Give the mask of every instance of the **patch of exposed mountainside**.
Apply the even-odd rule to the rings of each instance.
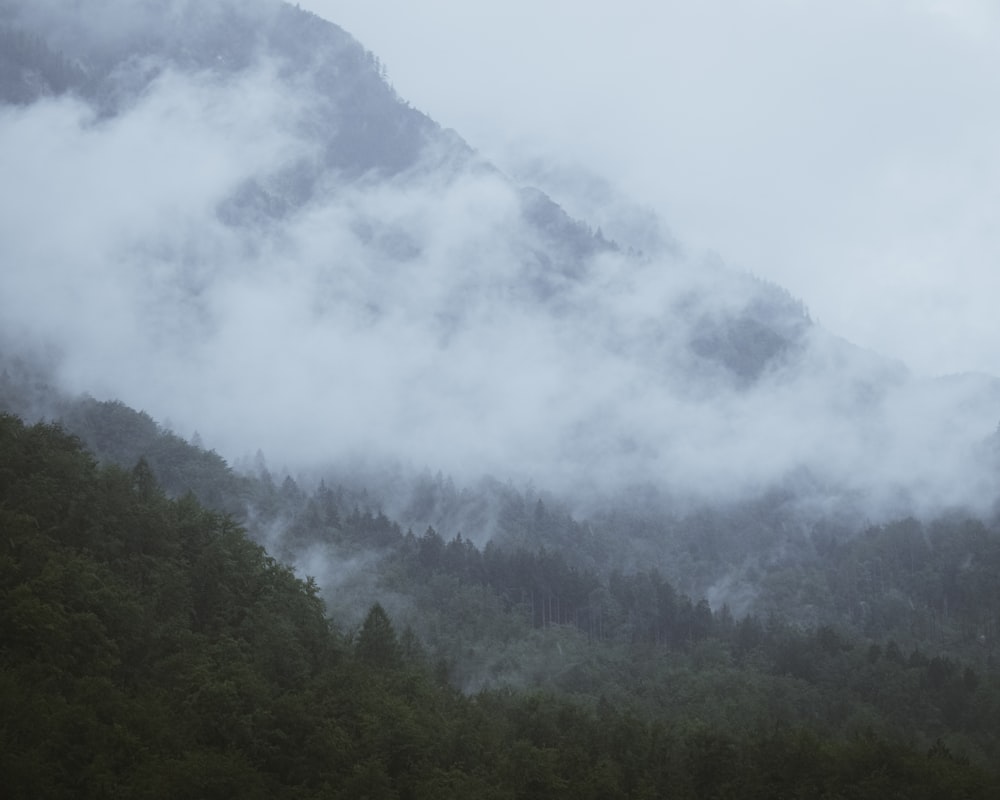
[[[58,95],[75,88],[83,88],[87,75],[81,68],[50,48],[43,39],[16,27],[0,24],[0,101],[12,104],[28,104],[45,96]]]
[[[222,80],[271,61],[291,91],[309,92],[309,109],[299,117],[297,133],[316,145],[310,158],[290,162],[273,174],[250,176],[224,204],[223,212],[230,221],[258,225],[263,218],[280,217],[305,204],[332,172],[340,182],[373,175],[384,179],[411,170],[491,169],[463,140],[402,100],[387,81],[384,65],[343,29],[313,14],[277,0],[186,2],[90,0],[65,10],[52,3],[7,3],[2,11],[2,97],[6,102],[21,103],[74,91],[106,115],[124,114],[147,94],[156,80],[169,70],[200,73]],[[607,246],[536,189],[524,194],[524,219],[577,255],[589,255]]]

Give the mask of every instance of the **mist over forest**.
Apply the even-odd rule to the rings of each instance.
[[[42,515],[42,452],[96,498],[93,519],[142,519],[175,545],[135,545],[137,557],[173,559],[158,577],[207,566],[189,553],[197,525],[206,555],[277,581],[300,624],[316,631],[319,599],[347,631],[331,645],[298,633],[299,674],[320,674],[325,663],[438,665],[435,681],[469,695],[501,686],[569,693],[590,709],[643,707],[642,686],[654,686],[655,706],[749,731],[767,694],[778,717],[808,727],[809,692],[855,692],[825,698],[820,736],[846,737],[866,724],[878,734],[913,727],[919,749],[935,738],[987,765],[1000,746],[972,698],[996,703],[995,643],[1000,607],[996,588],[1000,378],[976,374],[921,377],[893,358],[857,347],[811,319],[808,299],[684,247],[684,233],[615,193],[612,176],[579,181],[553,176],[566,198],[518,182],[396,93],[379,58],[334,23],[277,0],[32,0],[0,0],[0,408],[12,461],[0,475],[0,513],[19,541],[34,542],[25,515]],[[190,591],[192,636],[218,636],[249,599],[203,598],[198,577]],[[909,687],[931,686],[906,722],[887,695],[849,682],[868,668]],[[78,546],[72,537],[51,545],[60,559],[99,558],[101,542]],[[747,669],[760,681],[757,699],[720,700]],[[278,562],[240,543],[233,519]],[[132,549],[127,530],[101,570]],[[209,625],[212,603],[235,604]],[[683,699],[662,670],[689,687]],[[397,643],[390,618],[408,634]]]
[[[640,484],[699,499],[733,499],[806,475],[824,501],[846,495],[878,519],[911,503],[917,511],[960,505],[988,508],[982,445],[997,427],[997,385],[988,378],[921,379],[887,358],[858,350],[810,321],[805,303],[764,282],[666,246],[640,252],[633,242],[609,240],[532,187],[519,186],[478,157],[470,145],[410,107],[383,81],[379,60],[336,26],[278,3],[79,5],[73,12],[46,3],[9,5],[7,30],[40,37],[38,46],[70,75],[70,87],[49,87],[44,72],[24,68],[5,90],[15,100],[34,85],[38,97],[4,108],[4,261],[2,294],[4,338],[46,348],[66,389],[125,400],[235,459],[262,449],[271,461],[296,469],[362,456],[475,480],[485,474],[582,496]]]

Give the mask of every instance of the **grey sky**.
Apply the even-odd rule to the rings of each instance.
[[[975,370],[1000,374],[1000,330],[995,310],[1000,284],[1000,6],[988,0],[843,0],[831,1],[759,0],[651,3],[646,0],[459,3],[453,0],[305,0],[303,6],[348,29],[387,64],[390,79],[401,95],[511,171],[531,177],[524,164],[542,158],[566,180],[581,170],[603,176],[632,201],[655,209],[689,253],[716,252],[732,265],[776,281],[803,299],[820,324],[858,344],[899,358],[926,375]]]

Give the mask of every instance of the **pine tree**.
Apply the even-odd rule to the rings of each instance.
[[[375,603],[369,611],[358,635],[355,650],[356,657],[361,662],[372,667],[391,668],[401,666],[401,654],[398,639],[388,614],[379,603]]]

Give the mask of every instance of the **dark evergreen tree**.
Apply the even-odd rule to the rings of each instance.
[[[397,636],[387,613],[379,603],[375,603],[370,609],[358,633],[355,645],[355,653],[358,660],[364,664],[373,667],[391,669],[401,665],[401,651]]]

